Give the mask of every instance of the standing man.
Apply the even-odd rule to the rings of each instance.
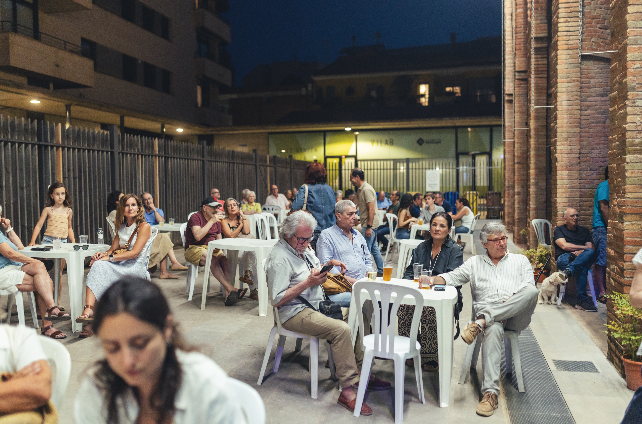
[[[282,194],[279,193],[277,185],[271,185],[271,194],[267,196],[264,206],[267,205],[276,205],[287,211],[289,202],[287,198]]]
[[[606,180],[599,184],[596,190],[594,200],[592,238],[597,255],[592,279],[596,282],[599,289],[599,295],[597,299],[600,303],[606,304],[605,290],[606,274],[606,257],[607,229],[609,213],[609,197],[608,166],[606,166],[604,174]]]
[[[375,203],[377,198],[376,193],[372,186],[365,181],[364,176],[364,172],[359,168],[354,168],[351,172],[351,182],[356,188],[356,193],[358,202],[360,222],[362,227],[362,234],[366,240],[367,246],[374,258],[377,268],[378,274],[383,275],[383,259],[380,251],[377,245],[376,238],[376,234],[373,229],[379,226]]]
[[[387,217],[384,216],[383,222],[377,229],[377,242],[381,242],[383,247],[384,252],[388,246],[388,239],[384,236],[390,234],[390,229],[388,223]],[[400,195],[399,191],[396,190],[391,192],[390,197],[391,203],[388,208],[386,213],[398,214]]]
[[[377,205],[377,209],[382,210],[386,210],[391,205],[391,201],[386,198],[385,195],[385,191],[380,191],[378,194]]]
[[[576,209],[572,208],[567,208],[563,215],[566,223],[555,228],[554,232],[555,254],[557,266],[558,270],[563,271],[567,279],[574,274],[576,279],[577,301],[575,308],[596,313],[597,309],[593,303],[588,297],[586,290],[587,284],[587,273],[594,261],[594,253],[592,241],[590,233],[588,229],[582,226],[578,225],[580,215]]]
[[[449,202],[444,199],[443,194],[444,193],[439,192],[435,192],[434,194],[434,198],[435,202],[437,205],[442,207],[446,213],[451,213],[452,211],[452,207]]]

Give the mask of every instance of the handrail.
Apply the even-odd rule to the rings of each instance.
[[[18,24],[12,21],[0,21],[0,32],[4,33],[11,32],[19,34],[39,41],[50,46],[78,55],[82,55],[82,48],[78,45],[48,34],[40,32],[35,32],[33,28]]]

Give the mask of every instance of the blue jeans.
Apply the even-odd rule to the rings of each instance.
[[[581,303],[581,302],[589,299],[586,291],[587,283],[587,277],[588,271],[594,262],[595,251],[592,249],[586,249],[578,256],[577,256],[573,262],[569,264],[571,253],[565,253],[559,256],[557,260],[557,266],[558,270],[564,270],[569,269],[572,273],[576,280],[577,298],[577,303]]]
[[[375,265],[376,263],[378,273],[383,273],[383,259],[381,253],[377,244],[377,236],[376,229],[373,228],[370,237],[366,237],[366,232],[367,228],[363,227],[362,230],[362,234],[365,240],[366,240],[366,244],[372,255],[374,259]]]
[[[387,248],[388,244],[388,239],[384,236],[390,234],[390,229],[388,224],[383,225],[382,223],[376,230],[375,229],[377,236],[377,242],[381,242],[383,245],[383,249]]]
[[[410,230],[406,228],[398,228],[396,232],[396,238],[399,239],[409,239],[410,237]]]
[[[333,302],[338,304],[342,307],[349,308],[350,306],[352,292],[344,292],[344,293],[340,293],[332,295],[329,295],[328,298]]]
[[[594,227],[592,230],[592,237],[594,246],[597,253],[595,260],[596,264],[604,267],[606,266],[607,258],[606,250],[607,244],[607,231],[605,227]]]
[[[469,232],[469,228],[464,226],[460,226],[455,228],[455,234],[462,233],[467,233]]]

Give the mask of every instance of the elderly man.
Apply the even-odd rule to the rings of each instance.
[[[594,262],[595,251],[593,249],[592,238],[589,230],[582,226],[578,225],[580,214],[575,208],[567,208],[563,215],[566,224],[555,227],[553,239],[555,244],[555,256],[558,270],[563,271],[568,279],[571,276],[575,276],[577,294],[577,298],[575,307],[578,309],[592,312],[596,312],[597,308],[587,294],[587,279],[588,271]]]
[[[11,291],[35,292],[38,308],[43,320],[42,334],[55,339],[65,339],[67,335],[53,327],[52,321],[70,320],[70,316],[61,312],[58,308],[53,298],[53,283],[43,263],[19,252],[24,246],[12,227],[9,219],[1,218],[0,224],[8,236],[0,233],[0,289]]]
[[[325,299],[321,285],[326,281],[327,273],[320,273],[321,264],[309,246],[309,242],[317,225],[316,221],[312,215],[302,211],[297,211],[285,219],[279,233],[280,239],[270,253],[266,262],[266,269],[269,295],[272,305],[278,308],[278,313],[284,329],[317,337],[330,342],[341,390],[338,403],[353,412],[357,398],[354,385],[358,384],[359,375],[351,340],[351,330],[344,321],[331,318],[317,311],[319,303]],[[361,415],[372,415],[372,409],[364,403],[361,409]],[[345,270],[345,265],[334,258],[330,263]],[[371,376],[369,387],[380,383],[386,383]]]
[[[33,329],[22,326],[11,326],[3,324],[0,327],[0,374],[10,373],[11,377],[6,381],[0,382],[0,416],[9,415],[5,418],[10,419],[10,414],[32,411],[45,405],[51,397],[52,391],[52,375],[40,342],[36,333]]]
[[[359,168],[354,168],[351,172],[351,176],[350,180],[355,187],[358,201],[359,213],[359,217],[362,228],[362,234],[366,240],[367,246],[374,258],[377,268],[378,274],[383,275],[383,259],[380,251],[377,245],[377,239],[375,230],[379,225],[379,220],[376,211],[376,193],[371,185],[365,181],[364,171]]]
[[[275,205],[280,207],[285,210],[288,209],[289,201],[284,195],[279,193],[277,185],[271,185],[271,194],[267,196],[264,206],[267,205]]]
[[[217,213],[220,203],[210,196],[204,199],[202,203],[202,209],[191,216],[187,224],[187,228],[185,234],[185,259],[189,262],[197,266],[204,266],[207,259],[208,242],[222,238],[222,232],[220,219]],[[220,282],[226,292],[225,301],[225,306],[230,306],[238,302],[246,294],[247,289],[238,290],[229,282],[231,278],[231,272],[229,263],[222,250],[216,248],[212,254],[210,269],[215,278]]]
[[[429,278],[430,284],[444,284],[458,286],[470,282],[473,302],[474,321],[463,330],[461,337],[467,344],[471,345],[479,334],[483,332],[482,357],[484,373],[482,385],[483,398],[476,410],[477,414],[483,416],[491,416],[498,405],[500,366],[504,336],[504,330],[522,331],[530,324],[531,316],[537,303],[538,291],[535,287],[532,267],[524,255],[508,253],[506,231],[503,225],[496,223],[489,223],[484,226],[480,233],[481,242],[486,249],[486,253],[469,258],[464,264],[450,272]]]
[[[386,210],[390,207],[391,203],[391,201],[387,199],[385,195],[385,191],[381,191],[378,193],[377,204],[377,209],[382,210]]]
[[[176,279],[179,277],[170,273],[167,268],[166,260],[168,256],[172,264],[171,270],[176,271],[182,271],[188,269],[177,261],[173,249],[174,245],[167,233],[160,233],[154,240],[150,254],[148,268],[152,268],[159,264],[161,269],[160,279]],[[160,208],[155,207],[152,195],[148,192],[144,192],[141,197],[144,208],[144,215],[146,222],[152,225],[156,225],[161,222],[165,222],[164,213]]]
[[[442,207],[446,213],[451,213],[452,211],[452,207],[450,203],[444,198],[443,193],[439,192],[435,192],[434,195],[434,200],[437,205]]]
[[[357,221],[356,208],[355,204],[348,200],[343,200],[336,203],[335,208],[336,223],[331,227],[322,231],[317,244],[317,253],[321,263],[327,263],[334,259],[341,261],[347,268],[345,278],[351,283],[366,277],[367,271],[371,270],[373,264],[370,253],[365,240],[361,234],[353,229]],[[351,292],[345,292],[329,296],[332,301],[346,308],[350,306]],[[341,270],[336,265],[331,271],[338,274]]]

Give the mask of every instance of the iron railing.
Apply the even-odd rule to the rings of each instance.
[[[48,34],[36,31],[31,27],[20,25],[12,21],[0,21],[0,32],[6,33],[7,32],[13,32],[39,41],[47,45],[82,56],[82,51],[81,46],[78,45]]]

